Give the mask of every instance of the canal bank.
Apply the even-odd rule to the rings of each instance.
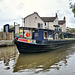
[[[12,46],[16,45],[15,44],[14,45],[13,40],[0,40],[0,47]]]

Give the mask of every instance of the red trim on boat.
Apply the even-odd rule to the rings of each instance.
[[[25,39],[19,38],[18,41],[27,42],[28,42],[28,39]]]

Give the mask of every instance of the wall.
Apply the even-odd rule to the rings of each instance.
[[[0,40],[13,40],[13,33],[4,32],[0,32]]]
[[[62,32],[66,32],[66,24],[61,25],[59,26],[62,27]]]
[[[58,25],[58,19],[57,18],[53,21],[55,22],[45,22],[46,24],[45,28],[48,29],[54,30],[54,28],[55,30],[54,25]]]
[[[43,28],[45,28],[45,25],[43,20],[35,13],[25,18],[25,27],[38,28],[38,23],[42,23],[43,24]]]
[[[25,18],[25,27],[38,28],[38,23],[42,23],[43,25],[43,29],[49,29],[54,30],[54,28],[55,30],[54,25],[58,25],[58,19],[57,17],[54,21],[55,22],[44,22],[37,13],[34,13],[30,15]],[[66,32],[66,23],[62,25],[60,25],[58,26],[62,27],[62,32]],[[46,27],[45,24],[46,23]]]
[[[46,24],[45,28],[48,29],[54,30],[54,22],[46,22]]]

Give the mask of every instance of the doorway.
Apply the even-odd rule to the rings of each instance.
[[[46,31],[44,31],[44,39],[47,39],[48,37],[48,32]]]

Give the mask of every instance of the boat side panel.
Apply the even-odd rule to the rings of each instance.
[[[19,52],[23,53],[27,53],[40,52],[44,52],[54,50],[63,46],[69,43],[71,43],[75,42],[75,41],[71,40],[67,41],[68,40],[64,41],[50,41],[46,42],[43,44],[33,44],[21,42],[17,41],[17,43],[16,44],[19,51]]]

